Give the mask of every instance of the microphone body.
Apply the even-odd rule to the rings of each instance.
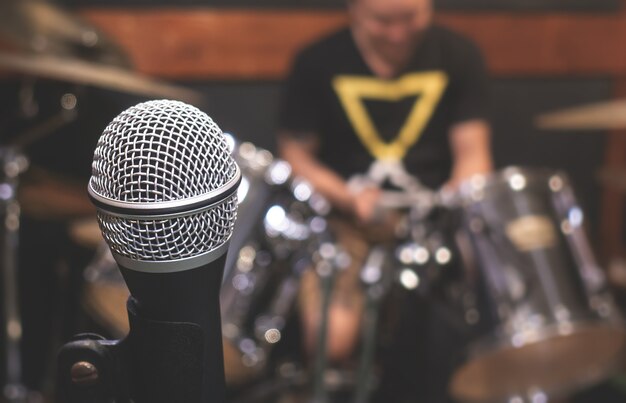
[[[128,109],[115,118],[103,133],[96,147],[88,193],[97,208],[99,225],[130,291],[128,307],[131,331],[127,340],[130,360],[131,394],[137,403],[181,402],[190,403],[224,403],[225,389],[219,297],[227,251],[237,212],[237,189],[241,176],[219,127],[205,114],[193,107],[177,101],[150,101]]]
[[[118,265],[130,292],[136,316],[142,319],[162,324],[171,324],[171,329],[177,329],[177,323],[193,324],[202,331],[198,338],[187,336],[185,331],[158,331],[142,332],[131,338],[130,352],[133,370],[133,394],[138,403],[151,402],[172,402],[171,397],[177,397],[180,401],[220,403],[225,402],[225,387],[221,322],[219,302],[220,287],[226,258],[225,253],[218,259],[201,267],[173,273],[150,274],[126,268]],[[184,338],[182,346],[168,340],[172,338]],[[201,390],[191,385],[201,381]],[[135,330],[139,326],[131,322],[131,329]]]

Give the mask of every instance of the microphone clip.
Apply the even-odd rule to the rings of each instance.
[[[206,364],[202,362],[203,352],[203,331],[198,325],[191,323],[163,322],[151,320],[138,314],[135,300],[130,296],[127,305],[130,327],[130,333],[122,340],[107,340],[96,334],[79,334],[61,348],[58,358],[58,386],[64,402],[69,403],[168,403],[175,401],[182,401],[190,403],[201,403],[202,399],[203,375]]]

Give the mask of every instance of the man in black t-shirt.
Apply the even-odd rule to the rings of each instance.
[[[489,171],[492,165],[489,148],[487,76],[480,53],[473,44],[461,36],[432,23],[432,0],[348,0],[350,26],[324,38],[300,52],[296,58],[286,84],[281,110],[278,143],[280,155],[292,165],[294,173],[309,180],[316,190],[328,198],[340,217],[339,242],[352,244],[348,248],[353,256],[353,266],[337,282],[329,314],[328,356],[335,360],[341,360],[350,355],[357,342],[362,305],[358,289],[358,271],[369,246],[383,238],[385,225],[374,224],[384,187],[389,186],[401,187],[409,180],[433,189],[454,185],[471,175]],[[306,344],[311,350],[315,344],[315,331],[319,317],[319,296],[315,297],[315,287],[305,276],[302,289],[301,310]],[[437,401],[437,392],[427,401]]]

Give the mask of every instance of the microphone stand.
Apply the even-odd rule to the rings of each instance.
[[[208,403],[202,400],[202,389],[203,375],[208,365],[201,360],[204,343],[202,330],[198,325],[190,323],[158,322],[146,318],[137,312],[134,299],[130,296],[127,304],[130,326],[130,333],[123,340],[107,340],[97,334],[80,334],[61,348],[58,358],[58,373],[57,384],[63,403],[170,403],[178,401],[189,403]],[[167,380],[166,385],[146,384],[147,379]],[[154,354],[164,358],[154,366]],[[159,390],[159,396],[155,398],[154,390]],[[147,362],[146,358],[151,357],[152,364]],[[220,391],[214,390],[216,396],[220,396]]]
[[[120,341],[106,340],[97,334],[79,334],[73,340],[62,347],[58,359],[58,377],[57,384],[62,401],[69,403],[130,403],[128,371],[128,353],[125,339]]]

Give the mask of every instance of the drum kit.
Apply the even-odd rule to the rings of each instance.
[[[327,392],[335,389],[352,390],[354,402],[367,402],[375,384],[377,355],[382,324],[379,320],[386,308],[383,301],[391,298],[395,288],[428,294],[428,287],[455,261],[462,261],[466,291],[461,295],[463,310],[460,314],[467,325],[483,329],[470,345],[464,363],[457,368],[450,382],[450,393],[461,402],[546,402],[604,379],[623,367],[626,338],[626,328],[585,234],[585,218],[564,172],[510,167],[489,175],[477,175],[461,185],[455,194],[427,193],[403,198],[412,201],[407,220],[400,226],[398,241],[392,248],[374,247],[359,273],[366,304],[357,366],[351,373],[339,375],[325,362],[306,365],[301,355],[284,353],[287,348],[298,348],[298,333],[287,325],[294,318],[301,275],[306,270],[314,270],[320,276],[341,271],[351,259],[337,244],[328,225],[329,204],[305,182],[291,175],[289,165],[249,143],[240,143],[233,150],[244,175],[240,197],[240,216],[236,229],[223,282],[221,300],[226,377],[229,387],[247,391],[239,401],[264,401],[288,390],[308,388],[312,401],[332,401]],[[86,269],[87,305],[92,313],[119,336],[126,333],[124,302],[128,294],[110,254],[101,244],[95,259]],[[446,209],[455,219],[454,236],[445,236],[427,220],[434,209]]]
[[[422,188],[387,197],[387,207],[402,211],[394,244],[372,248],[359,274],[365,305],[361,338],[354,368],[347,372],[338,371],[327,362],[325,351],[328,302],[335,276],[350,264],[350,256],[337,241],[328,220],[333,213],[330,204],[305,181],[293,175],[290,165],[252,144],[231,138],[232,151],[244,175],[239,191],[240,214],[231,243],[222,286],[221,303],[226,379],[240,401],[264,401],[287,391],[306,391],[308,401],[331,402],[331,390],[349,389],[354,403],[368,402],[377,382],[377,365],[386,309],[396,309],[394,295],[398,290],[428,294],[433,284],[446,281],[444,274],[451,266],[460,265],[464,292],[456,296],[462,323],[480,330],[450,381],[450,393],[461,402],[547,402],[599,381],[622,369],[626,344],[626,328],[585,234],[585,217],[563,172],[511,167],[486,175],[476,175],[459,186],[458,190],[435,192]],[[197,104],[202,98],[193,91],[145,78],[129,70],[123,54],[95,29],[41,1],[10,0],[0,3],[0,30],[22,53],[0,52],[0,70],[143,95],[185,100]],[[7,362],[5,397],[10,401],[19,401],[19,311],[14,293],[16,269],[14,258],[19,217],[19,203],[29,203],[15,198],[19,175],[29,166],[18,145],[0,149],[3,172],[0,183],[1,205],[5,222],[2,232],[5,357]],[[94,219],[78,219],[69,227],[73,240],[96,251],[85,271],[84,301],[87,312],[116,338],[127,334],[125,303],[128,293]],[[318,275],[322,301],[316,358],[309,363],[301,352],[297,319],[297,302],[302,275],[310,269]],[[540,117],[539,125],[552,128],[625,127],[625,104],[614,103]]]

